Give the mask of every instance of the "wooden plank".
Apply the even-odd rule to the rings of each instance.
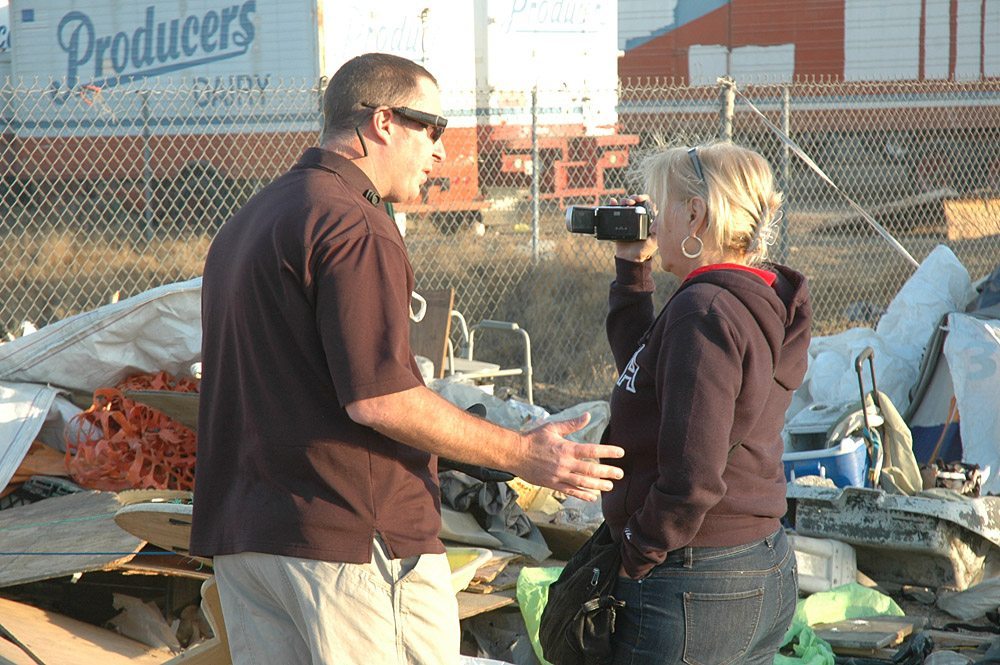
[[[160,665],[172,656],[168,651],[152,648],[108,630],[61,615],[0,597],[0,621],[9,632],[29,649],[42,661],[48,664],[70,663],[78,665]],[[21,665],[36,665],[25,652],[7,640],[0,639],[0,661]]]
[[[996,639],[996,635],[979,635],[931,629],[925,631],[933,640],[936,646],[943,648],[947,648],[953,646],[967,646],[976,647],[982,645],[991,643]]]
[[[213,576],[213,569],[202,561],[167,553],[162,554],[153,554],[145,551],[134,559],[121,565],[122,573],[129,574],[168,575],[194,579],[205,580]]]
[[[509,565],[523,561],[523,556],[519,554],[500,551],[493,551],[493,557],[485,564],[478,568],[473,578],[472,582],[482,584],[492,582]]]
[[[943,200],[944,216],[946,228],[946,236],[949,240],[972,239],[996,235],[1000,234],[1000,198],[976,198],[970,199]]]
[[[31,504],[0,511],[0,587],[72,575],[76,573],[113,569],[132,559],[146,543],[115,525],[114,515],[121,506],[114,492],[88,491],[47,499]]]
[[[923,617],[896,617],[878,616],[880,617],[858,618],[813,626],[816,635],[830,644],[834,649],[843,648],[871,650],[897,645],[917,627],[923,626],[927,620]]]
[[[158,547],[187,556],[190,541],[192,510],[192,504],[160,503],[136,503],[119,508],[114,518],[115,523],[123,530]]]
[[[229,646],[218,589],[214,577],[206,581],[201,587],[202,601],[202,609],[207,618],[215,636],[208,640],[192,647],[163,665],[231,665]]]
[[[896,656],[898,649],[894,648],[866,649],[855,649],[844,647],[837,647],[833,650],[837,656],[851,656],[881,660],[889,662]]]
[[[489,594],[479,594],[462,591],[457,594],[459,613],[460,620],[508,606],[516,604],[515,590],[511,589]]]

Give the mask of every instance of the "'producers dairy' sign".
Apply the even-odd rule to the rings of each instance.
[[[114,33],[102,34],[89,14],[83,11],[70,11],[62,17],[56,29],[57,42],[65,58],[65,81],[71,89],[81,82],[106,87],[159,75],[178,73],[190,68],[243,55],[248,51],[255,38],[255,27],[252,19],[256,8],[256,0],[248,0],[241,5],[236,4],[182,16],[157,16],[156,6],[146,6],[143,23]]]

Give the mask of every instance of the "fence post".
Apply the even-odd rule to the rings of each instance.
[[[143,237],[148,244],[153,238],[153,219],[152,166],[152,152],[150,142],[150,125],[149,90],[143,90],[139,92],[141,99],[143,167],[142,172],[143,204]]]
[[[788,235],[788,217],[783,214],[780,222],[777,260],[781,263],[786,263],[789,249]],[[781,182],[781,189],[787,194],[791,189],[790,174],[790,147],[782,141]],[[784,134],[790,137],[790,88],[786,85],[782,85],[782,100],[781,127]]]
[[[732,141],[735,94],[735,83],[731,77],[726,76],[718,79],[720,87],[720,113],[719,136],[720,139],[727,142]]]
[[[531,162],[532,166],[531,185],[532,217],[532,256],[534,264],[538,262],[539,257],[540,195],[539,183],[541,170],[537,131],[538,113],[537,84],[532,87],[531,102]]]

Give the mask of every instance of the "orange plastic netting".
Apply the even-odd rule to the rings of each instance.
[[[196,432],[158,411],[123,395],[128,390],[167,390],[179,392],[198,392],[198,383],[195,379],[176,378],[164,371],[153,374],[139,374],[131,376],[113,388],[95,390],[93,406],[74,417],[66,428],[66,466],[73,480],[82,486],[93,489],[116,491],[127,489],[193,489],[196,446]]]

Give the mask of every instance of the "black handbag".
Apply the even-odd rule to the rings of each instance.
[[[612,596],[621,561],[620,545],[614,541],[606,524],[602,524],[569,560],[559,577],[548,589],[548,599],[540,619],[539,639],[545,659],[556,665],[599,665],[609,662],[612,654],[611,637],[615,629],[616,611],[625,604]]]

